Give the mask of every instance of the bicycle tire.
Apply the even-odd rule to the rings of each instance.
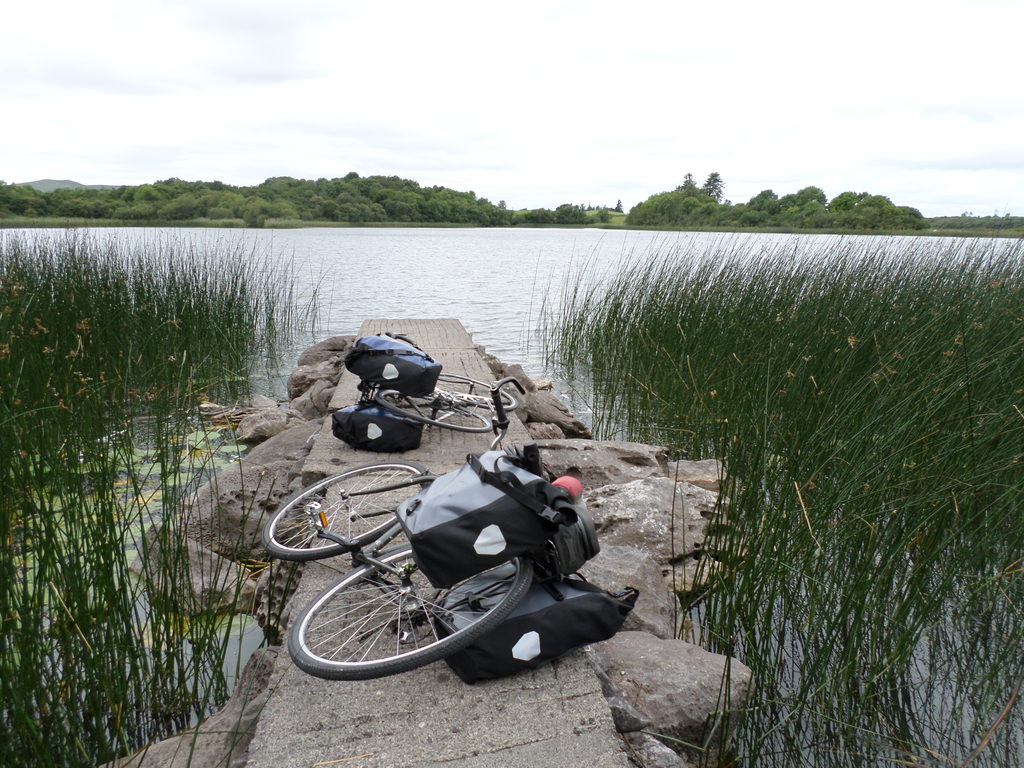
[[[493,408],[491,396],[491,384],[465,376],[459,374],[441,373],[438,379],[438,385],[434,389],[444,389],[458,393],[461,397],[474,400],[489,409]],[[507,412],[515,410],[519,404],[517,397],[510,389],[503,388],[499,391],[503,408]],[[442,383],[446,387],[440,387]]]
[[[414,564],[411,547],[405,547],[379,559],[403,571],[406,577],[403,581],[374,565],[362,565],[322,592],[291,621],[288,636],[288,650],[296,666],[310,675],[330,680],[362,680],[402,673],[439,660],[463,648],[496,626],[522,601],[532,580],[533,566],[528,558],[517,558],[498,567],[509,573],[499,588],[508,590],[488,595],[490,605],[481,607],[479,618],[471,624],[440,631],[436,617],[443,609],[439,606],[450,591],[433,587]]]
[[[282,560],[305,561],[320,559],[344,553],[346,549],[339,544],[315,535],[322,512],[328,531],[347,537],[362,547],[377,538],[397,521],[393,514],[400,502],[418,492],[425,484],[413,481],[419,477],[429,477],[429,472],[422,464],[406,461],[390,461],[368,464],[329,476],[304,488],[287,500],[266,522],[261,533],[263,545],[272,556]]]
[[[430,394],[421,396],[407,395],[394,390],[383,389],[376,392],[375,400],[378,404],[397,415],[425,424],[458,431],[480,433],[492,431],[493,406],[490,393],[490,385],[471,378],[453,374],[441,374],[438,381],[439,386]],[[506,390],[501,390],[500,394],[503,407],[508,412],[518,407],[518,400]]]

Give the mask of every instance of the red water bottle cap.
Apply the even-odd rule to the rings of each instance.
[[[580,480],[571,476],[566,475],[559,477],[552,482],[552,485],[564,488],[570,495],[574,499],[580,496],[583,490],[583,486]]]

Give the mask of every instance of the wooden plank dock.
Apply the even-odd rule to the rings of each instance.
[[[308,676],[296,668],[283,648],[271,676],[271,693],[257,724],[245,768],[309,768],[313,766],[423,766],[528,768],[625,768],[630,765],[613,725],[609,708],[582,650],[541,668],[500,680],[468,686],[453,675],[443,661],[401,675],[360,682],[328,681]],[[437,473],[457,468],[469,453],[487,450],[493,435],[427,428],[420,449],[400,454],[374,454],[355,451],[332,436],[328,419],[302,469],[307,482],[350,467],[390,457],[416,460]],[[387,331],[405,333],[444,365],[444,370],[489,382],[494,378],[481,353],[458,319],[374,319],[363,322],[360,336]],[[347,559],[338,558],[307,564],[291,605],[301,607],[350,567]],[[358,397],[355,377],[345,373],[335,392],[331,409],[353,404]],[[514,413],[505,444],[529,439],[525,428]]]

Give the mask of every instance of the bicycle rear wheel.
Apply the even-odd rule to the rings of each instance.
[[[464,432],[489,432],[492,428],[493,406],[489,384],[468,377],[452,374],[441,374],[436,388],[431,394],[422,396],[406,395],[394,390],[379,390],[375,396],[376,402],[396,414],[426,424]],[[506,411],[514,410],[518,405],[517,399],[507,391],[501,390],[500,394],[502,405]]]
[[[431,426],[436,426],[463,432],[486,432],[491,430],[490,410],[473,403],[465,404],[436,393],[428,396],[409,396],[393,390],[382,390],[377,392],[375,399],[378,404],[398,415]]]
[[[364,465],[325,478],[303,489],[284,503],[265,524],[262,533],[263,544],[271,555],[283,560],[306,561],[334,556],[347,551],[340,544],[318,536],[317,531],[321,529],[347,538],[362,546],[374,540],[397,521],[393,513],[400,502],[418,492],[431,478],[425,466],[414,462],[392,461]]]
[[[288,635],[288,649],[295,664],[306,673],[326,679],[355,680],[381,677],[408,671],[443,658],[469,644],[501,622],[523,598],[533,577],[532,562],[522,557],[495,568],[486,594],[474,593],[472,601],[473,623],[452,621],[444,600],[454,592],[462,615],[466,613],[467,597],[458,592],[460,584],[449,590],[433,588],[415,564],[410,546],[380,558],[384,568],[371,564],[360,566],[323,592],[292,620]]]
[[[452,394],[467,402],[474,402],[489,410],[493,409],[491,393],[491,384],[457,374],[441,373],[435,389],[444,391]],[[512,391],[502,388],[499,393],[502,406],[506,412],[514,410],[518,407],[519,401]]]

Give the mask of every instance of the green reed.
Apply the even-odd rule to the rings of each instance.
[[[0,765],[96,765],[189,725],[227,695],[222,667],[229,640],[190,592],[180,519],[153,509],[173,510],[208,468],[188,440],[198,426],[193,415],[200,396],[231,398],[242,394],[252,372],[294,322],[289,281],[259,255],[237,251],[221,253],[174,241],[136,245],[71,233],[58,237],[0,235],[0,491],[0,701]],[[139,576],[129,568],[140,549],[144,565]]]
[[[1024,674],[1024,531],[1019,507],[1024,491],[1024,245],[961,241],[838,239],[816,252],[796,240],[750,252],[726,237],[707,253],[671,249],[630,259],[608,280],[569,279],[547,335],[551,359],[591,381],[598,433],[667,444],[679,453],[724,460],[729,503],[706,545],[719,564],[705,593],[683,597],[707,647],[739,657],[753,669],[757,686],[735,739],[738,763],[751,766],[962,765],[1018,766],[1024,762],[1024,718],[1018,698]]]

